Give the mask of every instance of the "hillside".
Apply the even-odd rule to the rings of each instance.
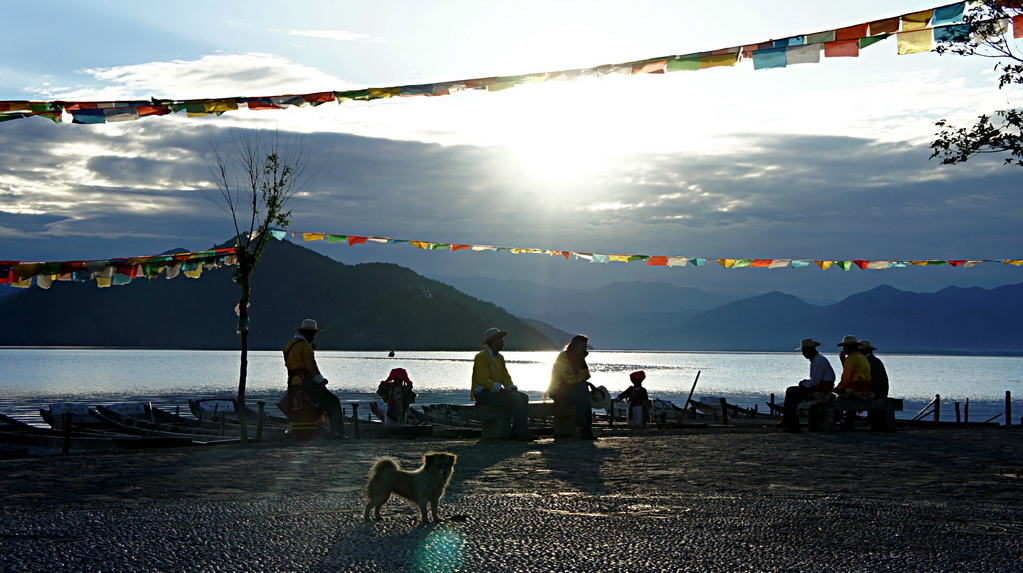
[[[461,350],[477,348],[483,331],[495,325],[514,333],[508,339],[507,350],[555,349],[555,344],[538,330],[491,303],[484,302],[394,264],[345,265],[294,243],[271,241],[253,276],[253,293],[250,309],[250,349],[280,349],[303,318],[315,318],[325,330],[316,340],[320,349],[373,350]],[[199,279],[188,278],[137,280],[127,285],[101,289],[94,283],[55,282],[49,291],[35,287],[0,299],[0,340],[4,346],[101,346],[157,348],[238,349],[235,309],[240,291],[232,281],[231,267],[208,271]]]
[[[884,352],[919,353],[1023,354],[1023,332],[1015,312],[1023,298],[1023,283],[991,289],[950,287],[935,293],[917,293],[902,291],[886,285],[853,295],[833,305],[815,306],[807,304],[794,297],[776,292],[728,304],[697,315],[670,328],[658,330],[636,341],[634,348],[685,350],[788,351],[796,347],[801,338],[812,337],[828,345],[836,344],[846,333],[869,339]]]

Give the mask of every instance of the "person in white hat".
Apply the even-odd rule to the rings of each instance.
[[[798,404],[806,399],[813,392],[831,392],[834,388],[836,377],[835,373],[828,359],[817,350],[821,343],[809,338],[801,339],[800,347],[796,349],[801,351],[803,356],[810,361],[810,378],[802,380],[798,385],[787,388],[785,394],[783,420],[778,427],[788,432],[797,433],[801,432],[801,428],[798,414]]]
[[[295,328],[296,333],[283,349],[286,367],[288,371],[288,381],[289,387],[298,385],[309,397],[325,408],[330,426],[329,439],[345,439],[344,417],[339,398],[326,388],[328,382],[319,371],[315,358],[315,346],[312,341],[321,330],[314,319],[305,319],[300,326]]]
[[[552,368],[551,380],[547,393],[556,402],[572,403],[575,408],[575,423],[580,429],[580,435],[583,439],[597,440],[592,428],[593,413],[590,393],[598,389],[589,381],[590,373],[585,359],[588,354],[588,337],[577,334],[557,357]]]
[[[860,342],[854,335],[848,335],[837,345],[843,348],[841,354],[845,357],[842,359],[843,371],[836,392],[842,394],[849,392],[854,392],[864,394],[870,391],[871,372],[869,363],[864,355],[860,351]]]
[[[529,433],[528,418],[528,406],[529,398],[526,393],[518,391],[508,371],[501,351],[504,347],[504,340],[509,332],[496,328],[490,328],[485,332],[480,346],[486,347],[475,355],[473,367],[470,398],[481,405],[491,405],[510,408],[511,426],[510,431],[511,439],[522,441],[532,441],[537,439]]]

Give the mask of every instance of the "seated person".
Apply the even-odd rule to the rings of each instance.
[[[580,428],[580,435],[583,439],[596,440],[592,427],[593,418],[590,391],[597,388],[589,381],[590,374],[585,358],[587,354],[588,338],[583,335],[575,335],[562,353],[558,355],[552,368],[551,382],[547,393],[556,402],[572,404],[575,411],[575,424]]]
[[[798,412],[798,405],[814,392],[831,392],[834,387],[836,377],[833,369],[826,357],[819,353],[817,348],[821,343],[809,338],[801,340],[800,350],[805,358],[810,361],[810,378],[802,380],[798,385],[787,388],[785,395],[783,420],[778,427],[788,432],[799,433],[801,429]]]
[[[627,422],[630,427],[642,429],[646,427],[646,421],[649,416],[649,409],[650,403],[647,391],[642,385],[646,375],[644,371],[641,370],[630,373],[630,379],[633,385],[621,393],[617,399],[627,401]]]
[[[394,368],[390,373],[385,381],[380,382],[376,393],[384,400],[387,407],[385,416],[393,423],[400,424],[405,423],[409,406],[414,403],[417,395],[413,390],[413,384],[404,368]]]
[[[529,398],[526,393],[518,391],[509,374],[501,351],[504,347],[504,340],[509,332],[490,327],[485,333],[480,346],[487,347],[476,354],[473,367],[470,398],[478,404],[507,407],[511,415],[511,439],[522,441],[533,441],[537,438],[529,434],[528,417],[528,406]]]

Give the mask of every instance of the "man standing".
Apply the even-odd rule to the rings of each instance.
[[[797,386],[786,388],[783,419],[779,427],[788,432],[797,433],[801,431],[798,412],[798,405],[814,392],[831,392],[834,387],[836,375],[828,359],[817,350],[821,343],[809,338],[801,340],[800,350],[805,358],[810,361],[810,378],[802,380]]]
[[[321,330],[314,319],[305,319],[300,327],[295,328],[296,333],[283,349],[286,367],[288,371],[288,387],[297,386],[310,398],[326,409],[330,427],[329,439],[345,439],[344,419],[339,398],[326,388],[328,382],[321,374],[315,361],[313,340]]]
[[[529,400],[528,395],[517,390],[505,365],[504,356],[500,354],[504,347],[504,339],[508,332],[495,328],[490,328],[485,333],[480,346],[486,347],[477,354],[474,359],[470,397],[480,405],[489,405],[508,408],[511,414],[511,431],[512,439],[523,441],[533,441],[535,438],[529,434],[527,407]]]

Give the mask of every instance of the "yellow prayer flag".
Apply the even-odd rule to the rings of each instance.
[[[717,259],[717,261],[722,267],[727,268],[725,269],[730,268],[735,264],[736,260],[734,259]]]
[[[419,241],[409,241],[409,244],[417,248],[427,250],[431,249],[432,244],[427,242]]]
[[[1003,264],[1008,264],[1016,266],[1020,266],[1023,265],[1023,260],[1005,260],[1004,259]]]
[[[701,56],[700,55],[699,62],[700,69],[723,66],[734,67],[737,61],[738,53],[727,53],[725,54],[717,54]]]
[[[203,105],[207,113],[221,113],[238,109],[238,102],[235,100],[213,100],[209,101],[204,101]]]
[[[904,15],[901,17],[902,23],[902,31],[904,32],[922,30],[927,28],[933,15],[933,11],[931,9]]]
[[[203,266],[199,266],[193,270],[187,270],[182,273],[187,277],[192,278],[200,278],[202,274],[203,270]]]
[[[832,266],[833,262],[833,261],[816,260],[814,261],[817,266],[823,270],[826,270]]]
[[[324,233],[303,233],[303,237],[305,241],[311,241],[322,240],[326,237]]]
[[[617,255],[613,254],[609,256],[609,261],[618,262],[628,262],[630,258],[630,255]]]
[[[898,33],[897,37],[898,41],[898,54],[902,55],[930,51],[932,47],[932,39],[933,35],[931,30],[926,29],[918,31]]]

